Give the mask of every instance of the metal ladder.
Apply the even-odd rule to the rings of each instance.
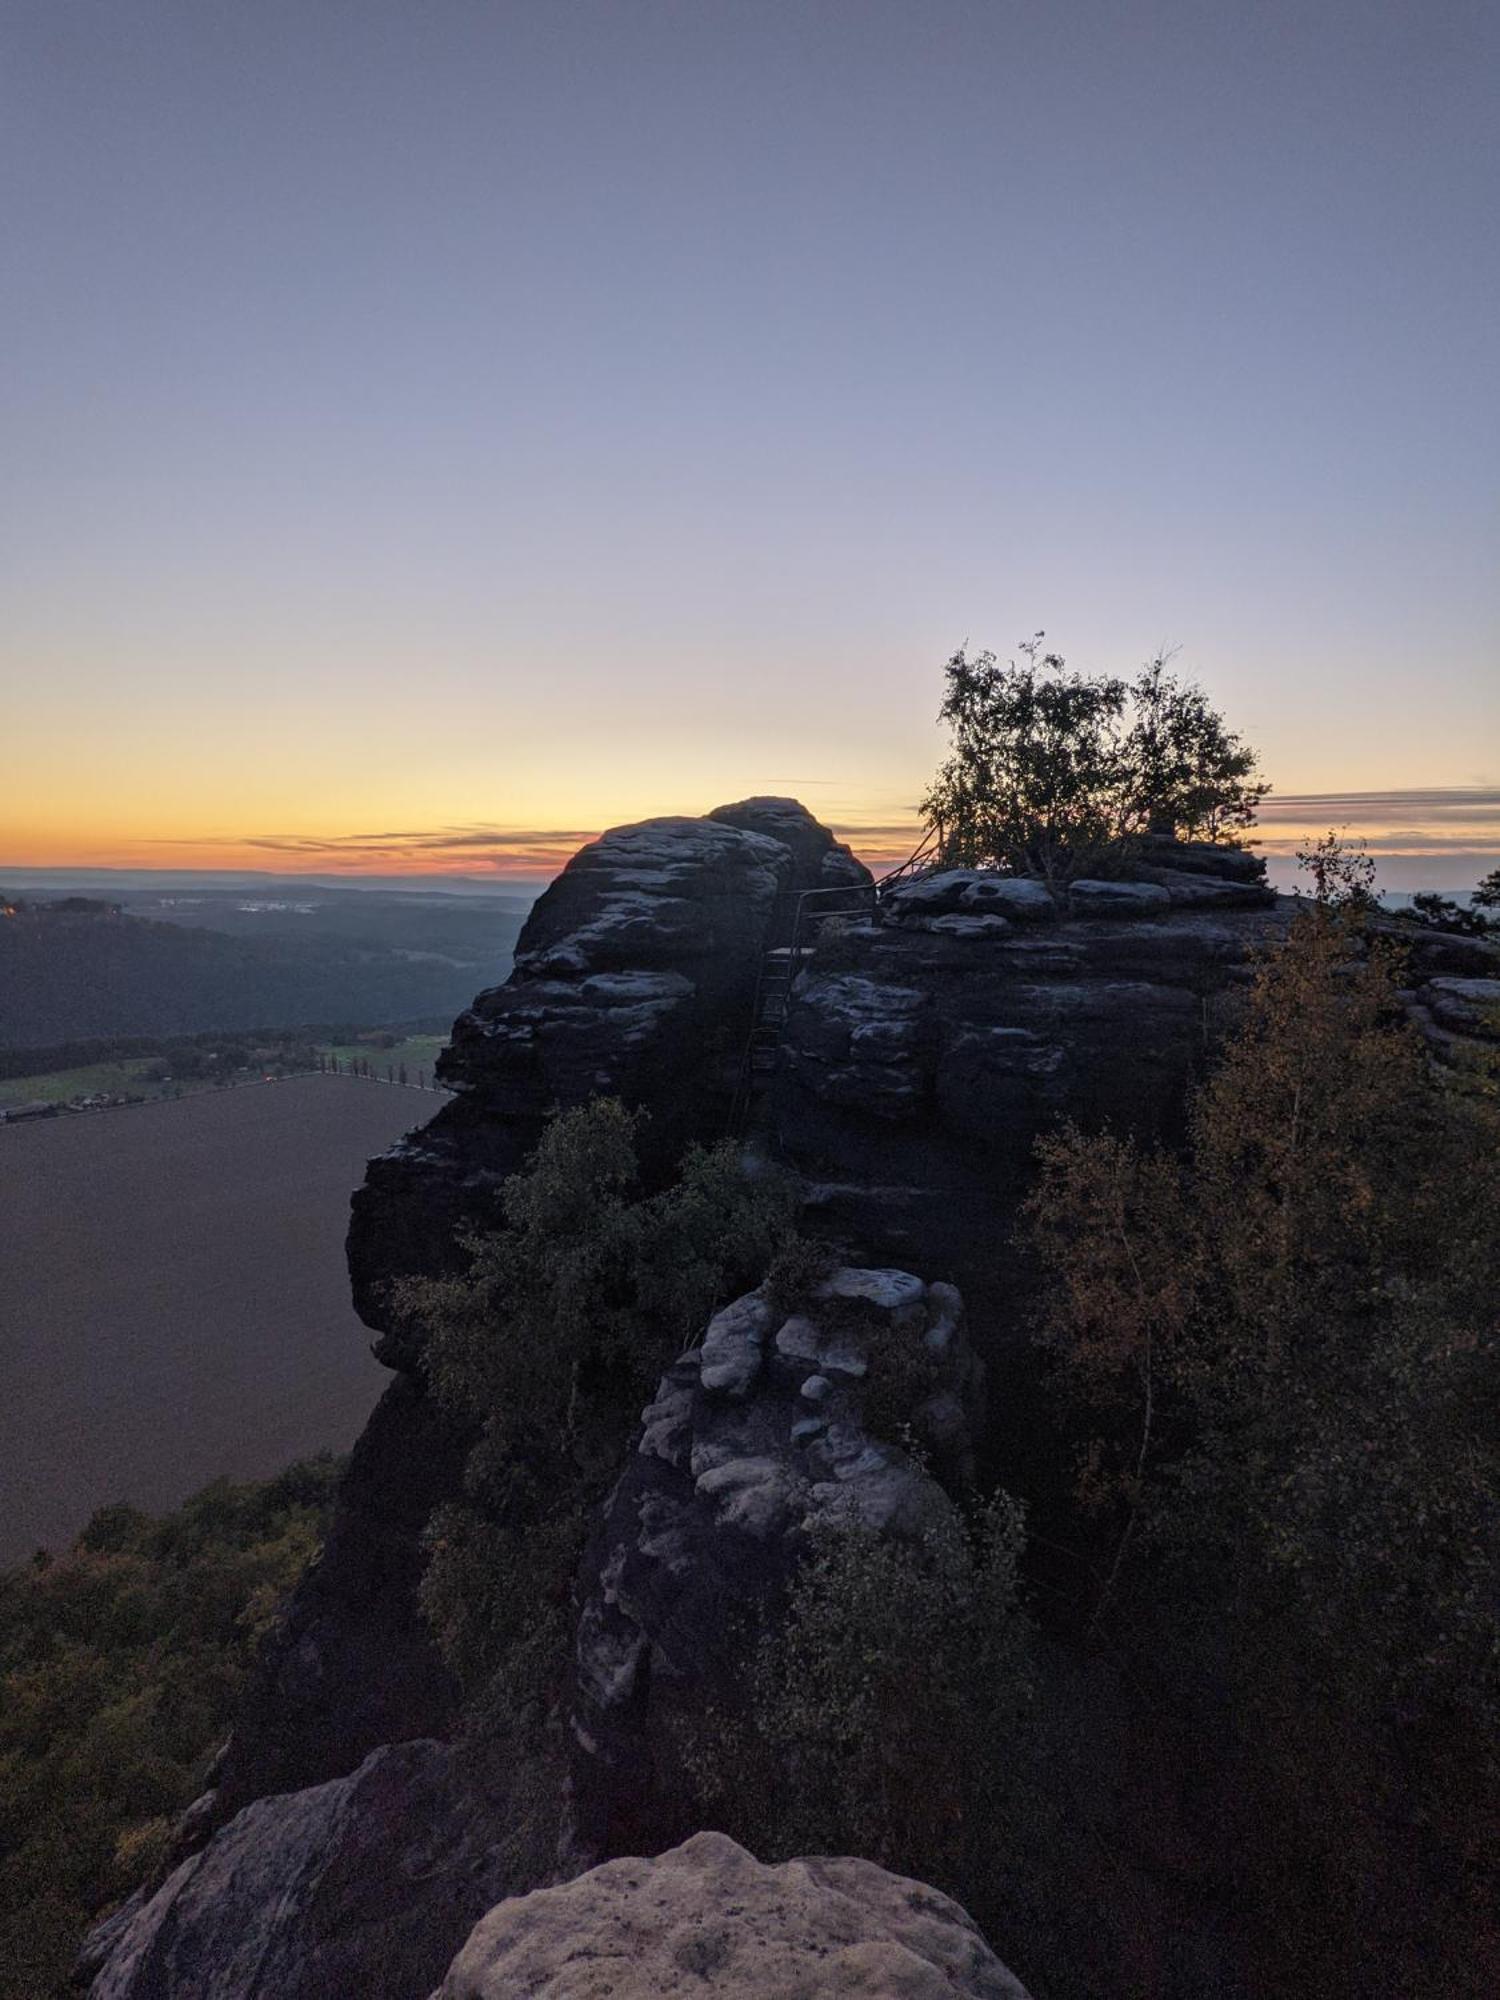
[[[804,942],[824,920],[851,915],[867,897],[871,916],[878,911],[881,896],[893,885],[933,866],[935,836],[929,835],[910,858],[883,876],[866,885],[846,884],[797,892],[788,943],[769,946],[762,954],[751,1009],[751,1025],[731,1110],[729,1135],[740,1137],[756,1096],[768,1086],[777,1066],[783,1031],[790,1010],[792,985],[813,952],[816,942]],[[840,899],[825,910],[815,908],[819,899]]]

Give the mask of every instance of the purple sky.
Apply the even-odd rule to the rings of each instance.
[[[11,0],[0,26],[5,343],[0,365],[0,645],[8,750],[0,861],[203,856],[258,836],[337,840],[382,827],[582,828],[758,790],[795,790],[843,824],[900,823],[936,759],[940,662],[963,639],[1002,651],[1040,625],[1075,664],[1124,669],[1173,641],[1289,794],[1435,792],[1500,786],[1499,8],[1476,5],[843,4],[312,0]]]

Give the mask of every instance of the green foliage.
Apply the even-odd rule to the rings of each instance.
[[[947,688],[940,715],[952,732],[953,748],[922,804],[923,817],[935,832],[943,865],[994,866],[1061,884],[1082,874],[1115,872],[1134,840],[1151,831],[1226,840],[1251,825],[1268,786],[1255,781],[1256,755],[1228,731],[1200,688],[1171,676],[1161,653],[1132,680],[1070,672],[1060,654],[1042,652],[1040,632],[1017,649],[1023,658],[1001,667],[989,651],[970,659],[961,648],[946,667]]]
[[[432,1389],[447,1408],[480,1432],[467,1468],[465,1504],[445,1510],[430,1530],[424,1602],[446,1656],[475,1699],[520,1672],[528,1701],[539,1698],[543,1674],[538,1619],[561,1634],[561,1613],[587,1506],[599,1496],[659,1371],[702,1330],[715,1307],[755,1282],[793,1238],[794,1199],[780,1177],[748,1174],[732,1145],[691,1149],[674,1184],[650,1195],[636,1187],[638,1114],[604,1098],[558,1115],[549,1126],[530,1164],[505,1185],[503,1231],[469,1241],[470,1267],[459,1277],[405,1282],[397,1294],[397,1309],[420,1338]],[[522,1674],[514,1650],[525,1644],[531,1664]]]
[[[1402,920],[1425,929],[1436,930],[1451,935],[1483,937],[1489,934],[1492,926],[1480,908],[1463,906],[1434,892],[1414,894],[1410,907],[1397,913]]]
[[[1017,1859],[1028,1813],[1024,1747],[1035,1690],[1034,1631],[1019,1599],[1018,1566],[1024,1543],[1021,1510],[1002,1494],[966,1525],[955,1512],[939,1516],[912,1542],[849,1525],[820,1528],[791,1587],[784,1616],[748,1645],[749,1711],[736,1717],[717,1712],[702,1739],[681,1746],[704,1823],[725,1827],[767,1860],[812,1852],[857,1853],[975,1899]]]
[[[786,1243],[770,1263],[765,1278],[766,1295],[772,1310],[784,1317],[802,1308],[830,1273],[834,1264],[833,1254],[826,1244],[810,1238],[795,1237]]]
[[[1094,1623],[1161,1687],[1194,1657],[1225,1685],[1250,1779],[1236,1787],[1247,1889],[1289,1927],[1321,1918],[1333,1991],[1368,1991],[1381,1950],[1411,1952],[1424,1926],[1447,1931],[1440,1976],[1402,1991],[1482,1991],[1500,1963],[1472,1866],[1500,1776],[1500,1451],[1494,1419],[1500,1404],[1500,1127],[1492,1104],[1459,1096],[1436,1078],[1398,1004],[1399,955],[1363,934],[1360,873],[1324,844],[1320,899],[1258,972],[1243,1028],[1196,1099],[1186,1161],[1068,1130],[1041,1145],[1042,1182],[1032,1204],[1034,1240],[1049,1278],[1043,1329],[1067,1387],[1092,1415],[1080,1495],[1101,1511],[1114,1545]],[[1467,1954],[1474,1985],[1444,1984]],[[1308,1778],[1337,1745],[1336,1774]]]
[[[1374,887],[1377,867],[1361,842],[1347,842],[1338,832],[1331,830],[1310,848],[1297,850],[1298,870],[1311,876],[1313,883],[1313,900],[1325,911],[1367,911],[1375,906]]]
[[[1473,892],[1472,902],[1485,909],[1500,909],[1500,867],[1488,872]]]
[[[792,1587],[785,1623],[762,1641],[754,1672],[755,1728],[778,1768],[779,1822],[772,1843],[783,1852],[854,1852],[941,1881],[966,1880],[981,1857],[992,1867],[997,1829],[987,1810],[1031,1695],[1030,1627],[1018,1604],[1017,1567],[1024,1540],[1020,1511],[1002,1495],[980,1515],[973,1537],[955,1516],[939,1521],[915,1544],[856,1530],[829,1530],[820,1535]]]
[[[129,1890],[160,1859],[172,1822],[200,1788],[204,1768],[227,1728],[252,1655],[283,1600],[316,1551],[339,1467],[320,1459],[257,1486],[211,1485],[171,1515],[154,1519],[124,1505],[100,1509],[68,1552],[0,1574],[0,1995],[6,2000],[38,2000],[67,1992],[67,1973],[88,1921]]]

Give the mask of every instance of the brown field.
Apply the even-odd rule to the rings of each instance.
[[[369,1336],[350,1308],[342,1248],[349,1192],[361,1179],[366,1159],[437,1110],[434,1095],[328,1076],[310,1076],[0,1130],[0,1564],[67,1542],[97,1505],[120,1498],[149,1509],[171,1506],[215,1476],[261,1477],[320,1449],[347,1450],[388,1376],[368,1355]]]

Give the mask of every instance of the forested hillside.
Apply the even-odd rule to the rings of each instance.
[[[80,1038],[125,1035],[164,1035],[320,1021],[402,1022],[456,1014],[474,992],[476,951],[471,947],[462,958],[322,933],[231,936],[212,929],[144,920],[117,912],[111,905],[15,904],[0,926],[0,1047],[45,1046]],[[519,919],[499,913],[490,920],[485,958],[497,980],[507,971]]]

